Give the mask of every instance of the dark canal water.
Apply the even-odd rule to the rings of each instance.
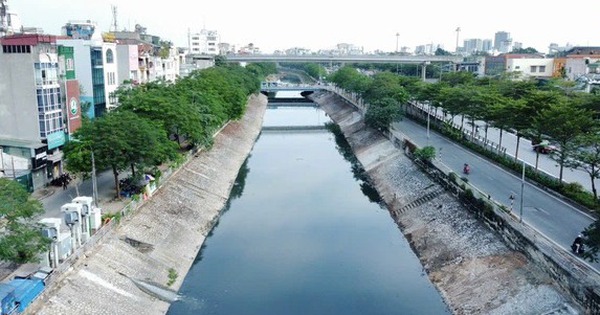
[[[419,261],[387,211],[381,208],[377,202],[379,198],[362,178],[360,167],[354,163],[354,157],[339,137],[327,130],[313,131],[263,131],[246,162],[241,169],[228,204],[218,224],[207,239],[192,268],[185,279],[180,292],[182,299],[171,306],[168,314],[278,315],[295,314],[450,314],[440,295],[424,273]],[[323,125],[329,118],[318,108],[283,108],[267,109],[264,125],[277,126]]]

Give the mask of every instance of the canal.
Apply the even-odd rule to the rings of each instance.
[[[362,171],[342,137],[325,128],[318,130],[277,130],[276,126],[322,126],[330,120],[321,109],[313,107],[278,107],[267,109],[263,126],[272,127],[261,133],[251,153],[241,169],[223,214],[202,247],[179,292],[182,298],[170,307],[168,315],[195,314],[261,314],[451,314],[440,295],[428,278],[414,253],[387,211],[378,204],[379,198],[364,177]]]

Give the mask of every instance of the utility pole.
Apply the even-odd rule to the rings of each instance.
[[[92,181],[93,191],[92,191],[94,203],[95,207],[98,207],[98,194],[97,190],[96,173],[95,163],[94,154],[93,150],[91,150],[92,173]]]
[[[459,34],[461,30],[460,27],[457,27],[456,30],[456,48],[455,52],[458,53],[459,38]]]

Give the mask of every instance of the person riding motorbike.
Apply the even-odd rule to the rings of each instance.
[[[583,254],[584,252],[584,248],[583,237],[580,233],[575,239],[572,245],[571,246],[573,253],[578,254]]]
[[[470,172],[470,167],[466,162],[464,165],[463,172],[468,175]]]

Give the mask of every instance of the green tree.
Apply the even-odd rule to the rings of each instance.
[[[369,126],[381,131],[387,131],[391,123],[399,120],[402,116],[400,108],[395,100],[389,97],[388,97],[369,103],[369,106],[365,115],[365,123]]]
[[[597,131],[589,133],[586,133],[579,136],[575,139],[575,149],[572,155],[572,159],[570,166],[583,170],[589,175],[594,199],[597,203],[598,199],[597,190],[595,184],[596,179],[600,178],[600,135]]]
[[[15,263],[37,262],[38,258],[38,254],[46,250],[50,240],[43,237],[41,233],[41,227],[34,222],[37,216],[44,212],[42,204],[37,200],[33,199],[23,186],[17,182],[4,178],[0,178],[0,226],[5,226],[0,231],[0,260],[9,261]]]
[[[534,117],[535,124],[540,126],[540,129],[551,139],[557,143],[559,149],[551,153],[551,157],[559,163],[559,182],[562,183],[563,176],[563,172],[565,165],[573,154],[576,147],[576,139],[585,133],[590,131],[594,123],[589,112],[564,103],[560,103],[543,110],[538,115]]]

